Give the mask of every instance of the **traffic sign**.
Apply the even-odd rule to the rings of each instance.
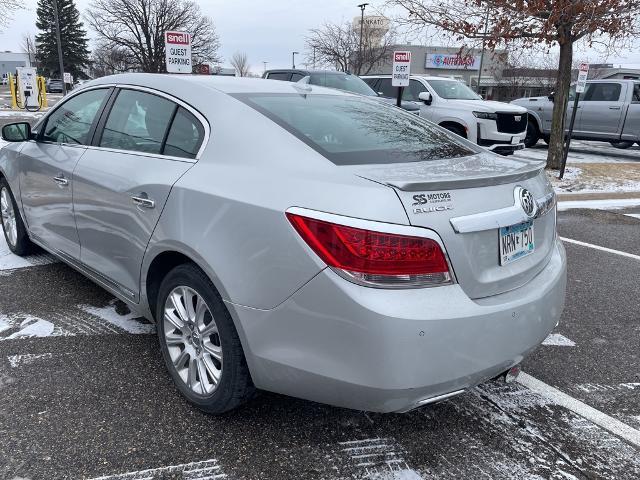
[[[589,68],[589,63],[581,63],[579,69],[578,78],[576,86],[576,93],[584,93],[588,76]]]
[[[411,51],[394,51],[393,54],[392,79],[392,86],[397,87],[402,87],[409,86],[409,80],[411,60]]]
[[[165,36],[166,66],[167,72],[172,73],[192,73],[191,34],[184,32],[166,31]]]

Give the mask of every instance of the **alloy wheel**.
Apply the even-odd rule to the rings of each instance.
[[[218,386],[222,375],[223,359],[220,337],[216,323],[210,310],[202,296],[193,289],[186,286],[178,286],[171,291],[165,302],[163,321],[165,343],[174,368],[182,380],[194,393],[202,395],[210,395]]]
[[[7,188],[3,187],[0,192],[0,206],[3,228],[7,239],[11,246],[15,247],[17,239],[17,227],[15,215],[15,212],[10,194]]]

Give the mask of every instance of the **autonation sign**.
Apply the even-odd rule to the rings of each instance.
[[[480,58],[479,56],[453,54],[427,54],[425,67],[428,69],[441,69],[474,70],[479,70]]]

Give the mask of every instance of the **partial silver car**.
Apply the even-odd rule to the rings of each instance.
[[[349,408],[400,413],[451,396],[509,371],[542,342],[559,320],[565,300],[566,256],[556,234],[556,198],[539,162],[499,157],[415,115],[362,96],[308,85],[244,78],[126,74],[94,80],[56,105],[32,130],[25,122],[5,126],[1,134],[10,143],[0,151],[0,195],[3,230],[10,249],[25,256],[35,244],[45,248],[127,303],[136,312],[156,322],[161,350],[168,369],[179,390],[198,407],[213,414],[228,411],[250,398],[256,388]]]

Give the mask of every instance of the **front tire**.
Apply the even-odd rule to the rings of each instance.
[[[535,123],[534,124],[530,119],[527,125],[526,135],[524,141],[524,143],[526,148],[531,148],[535,146],[538,142],[540,138],[540,133]]]
[[[9,186],[5,178],[0,178],[0,207],[2,227],[6,242],[11,252],[19,256],[25,256],[33,250],[33,245],[29,238],[24,224],[13,195]]]
[[[621,149],[627,149],[633,146],[634,142],[630,141],[619,141],[617,142],[610,142],[610,143],[614,148]]]
[[[175,267],[164,279],[160,287],[156,309],[156,320],[159,340],[163,358],[172,378],[178,389],[188,400],[207,413],[220,414],[235,408],[248,400],[255,391],[240,341],[231,316],[211,281],[196,265],[188,263]]]

